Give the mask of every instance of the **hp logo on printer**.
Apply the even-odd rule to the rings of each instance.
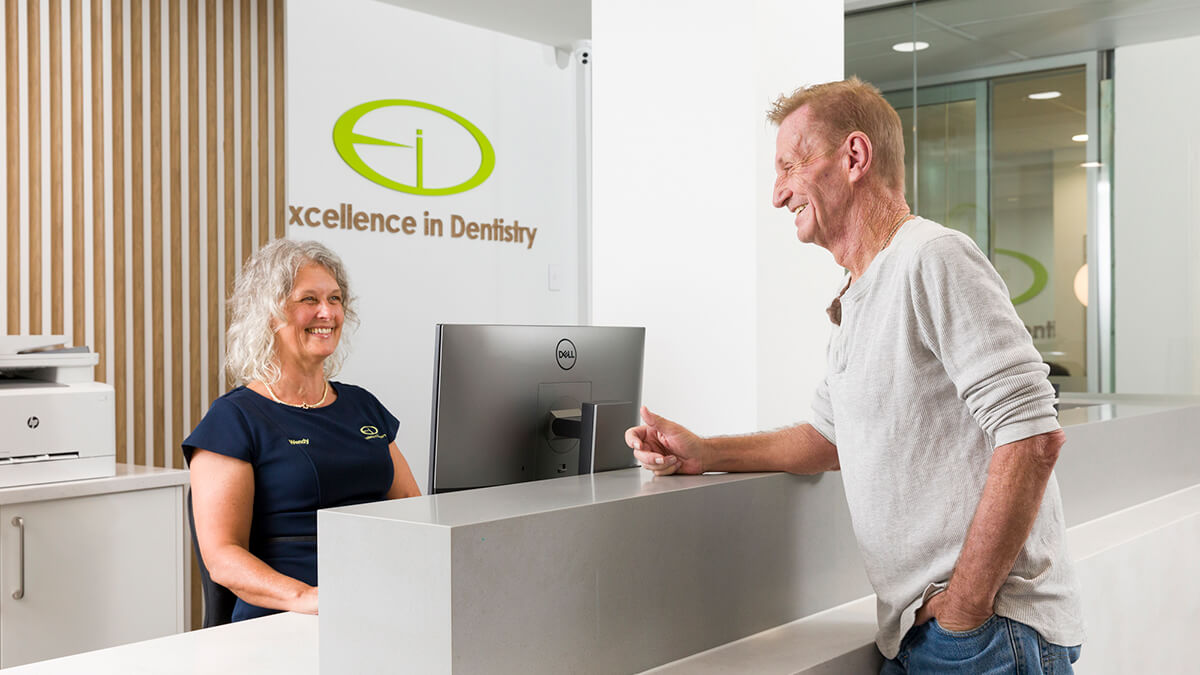
[[[40,422],[39,418],[35,416],[30,416],[27,421],[27,426],[31,429],[35,429],[39,426]]]
[[[556,349],[556,357],[559,367],[564,370],[569,370],[575,365],[576,357],[576,348],[571,340],[564,338],[558,342]]]

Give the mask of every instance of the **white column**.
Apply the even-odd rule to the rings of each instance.
[[[1118,48],[1115,55],[1114,120],[1114,350],[1116,391],[1123,393],[1200,393],[1200,267],[1195,263],[1200,253],[1200,128],[1193,113],[1200,102],[1200,91],[1180,84],[1200,79],[1200,36],[1182,39]]]
[[[594,323],[647,326],[647,344],[643,400],[655,410],[685,422],[701,433],[730,433],[783,424],[805,417],[812,391],[822,375],[828,326],[823,310],[835,290],[840,271],[825,251],[798,243],[790,214],[771,208],[775,129],[765,121],[765,112],[778,93],[843,76],[843,5],[833,0],[717,2],[607,0],[593,5],[593,171]]]

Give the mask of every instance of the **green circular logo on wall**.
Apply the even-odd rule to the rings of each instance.
[[[385,99],[365,103],[352,107],[340,116],[333,127],[333,141],[338,154],[354,171],[371,181],[384,187],[405,193],[430,196],[456,194],[475,188],[487,180],[495,166],[495,152],[489,140],[478,127],[462,116],[439,106],[421,101],[401,99]],[[448,119],[460,126],[468,132],[480,150],[479,165],[467,180],[456,185],[442,186],[425,186],[424,181],[424,150],[422,130],[417,128],[415,142],[411,145],[381,139],[357,133],[355,128],[360,119],[373,111],[391,107],[408,107],[426,110]],[[372,167],[362,158],[357,149],[357,145],[370,145],[415,148],[416,173],[415,185],[405,184],[384,175]]]

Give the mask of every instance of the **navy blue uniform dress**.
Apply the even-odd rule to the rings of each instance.
[[[394,471],[388,448],[398,432],[399,423],[373,395],[358,386],[331,382],[338,398],[326,407],[305,409],[279,404],[242,386],[219,397],[181,447],[189,463],[196,447],[245,461],[253,466],[255,488],[249,550],[278,572],[317,586],[317,509],[351,505],[383,500],[392,483]],[[234,622],[278,612],[248,604],[238,598],[233,614]]]

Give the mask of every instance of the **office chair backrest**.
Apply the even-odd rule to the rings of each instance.
[[[203,599],[203,620],[202,627],[207,628],[231,623],[236,597],[232,591],[214,582],[209,573],[202,557],[195,528],[191,491],[189,486],[187,497],[187,511],[192,542],[200,573]]]

